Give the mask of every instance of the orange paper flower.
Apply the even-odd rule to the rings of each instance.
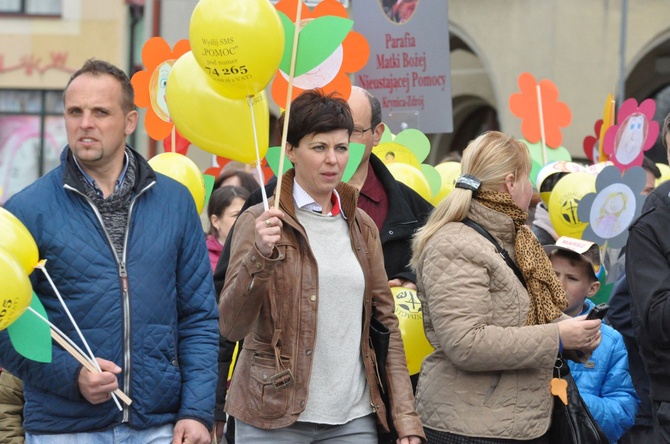
[[[347,100],[351,92],[351,83],[348,73],[353,73],[363,68],[367,62],[370,54],[370,47],[364,36],[354,31],[349,31],[340,45],[317,66],[302,74],[296,72],[293,82],[291,101],[304,91],[317,88],[321,89],[326,93],[337,92]],[[305,27],[310,22],[326,16],[337,17],[348,20],[348,14],[343,5],[336,0],[324,0],[315,7],[311,13],[306,5],[300,0],[281,0],[275,6],[278,11],[286,15],[291,22],[295,23],[298,4],[301,4],[301,27]],[[279,68],[272,85],[272,96],[275,102],[281,106],[285,105],[288,92],[288,83],[289,71]],[[314,58],[316,52],[301,53],[300,49],[297,54],[296,67],[305,61],[303,57]],[[310,35],[309,39],[314,50],[313,36],[328,38],[328,31]],[[292,49],[292,42],[286,42],[285,57],[289,56]],[[299,50],[303,36],[302,30],[299,39]]]
[[[509,105],[513,114],[522,119],[522,133],[526,140],[534,144],[541,141],[540,110],[538,104],[538,93],[537,88],[538,84],[533,76],[529,73],[523,73],[518,77],[518,82],[521,92],[513,94],[510,98]],[[567,105],[558,100],[558,90],[554,83],[546,79],[539,82],[546,146],[553,148],[561,147],[562,139],[561,128],[569,125],[571,121],[571,114]]]
[[[169,136],[174,125],[170,118],[165,99],[165,87],[170,70],[175,61],[182,55],[190,50],[189,40],[181,40],[176,43],[172,51],[165,40],[159,37],[152,37],[144,45],[142,51],[142,60],[146,70],[135,73],[132,77],[131,82],[135,91],[135,105],[141,108],[148,108],[144,122],[147,133],[153,140],[162,140]]]

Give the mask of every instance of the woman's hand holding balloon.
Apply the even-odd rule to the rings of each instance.
[[[268,258],[272,256],[275,245],[280,240],[282,227],[283,225],[282,220],[284,216],[283,212],[277,209],[271,208],[262,214],[256,219],[255,230],[255,243],[256,247],[262,255]]]

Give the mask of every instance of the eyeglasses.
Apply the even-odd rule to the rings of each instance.
[[[366,129],[354,129],[352,132],[351,137],[358,138],[362,138],[365,133],[366,132],[372,129],[373,128],[372,126]]]

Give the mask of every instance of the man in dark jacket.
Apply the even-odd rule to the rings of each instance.
[[[630,291],[633,311],[633,321],[638,346],[649,377],[655,438],[657,443],[670,443],[670,374],[670,332],[668,325],[670,317],[666,312],[670,304],[670,239],[667,234],[670,223],[670,181],[659,186],[647,197],[640,217],[631,227],[626,249],[626,274]]]
[[[642,214],[631,226],[626,249],[626,275],[631,296],[633,315],[633,324],[640,353],[649,378],[655,443],[670,443],[670,328],[670,314],[666,313],[670,306],[670,238],[667,233],[670,226],[670,180],[655,189],[647,198],[643,207]],[[668,149],[670,114],[665,121],[661,138]]]
[[[414,232],[424,224],[433,207],[414,191],[394,178],[381,160],[371,153],[373,148],[379,143],[385,127],[382,121],[381,105],[373,95],[360,87],[354,86],[348,101],[354,120],[354,129],[350,141],[365,144],[365,151],[360,164],[348,183],[360,190],[358,206],[371,216],[379,230],[384,257],[384,263],[390,287],[405,287],[416,289],[416,275],[408,266],[411,256],[411,239]],[[225,383],[232,354],[235,344],[223,339],[219,357],[219,384],[217,388],[217,403],[215,415],[216,421],[224,421]],[[218,296],[223,288],[230,253],[230,242],[227,240],[214,273],[215,289]],[[241,211],[262,201],[262,193],[258,190],[249,197]],[[276,182],[266,185],[267,194],[272,195]],[[234,234],[231,228],[229,239]]]
[[[67,304],[95,358],[100,371],[88,371],[63,349],[54,346],[50,364],[28,360],[14,351],[6,332],[0,332],[0,364],[23,380],[25,393],[24,426],[28,443],[78,442],[115,442],[134,443],[161,442],[209,444],[213,417],[217,345],[217,313],[206,246],[193,198],[185,186],[152,170],[147,161],[126,144],[126,137],[135,130],[139,114],[133,109],[134,93],[126,73],[106,62],[89,60],[69,81],[64,94],[65,121],[68,143],[61,156],[61,165],[7,201],[6,209],[14,214],[32,234],[51,278]],[[33,287],[53,323],[82,345],[45,275],[37,269],[31,275]],[[118,388],[132,399],[131,405],[121,404],[114,394]]]

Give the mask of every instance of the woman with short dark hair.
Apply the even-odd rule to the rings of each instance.
[[[384,269],[383,256],[377,228],[371,218],[356,207],[357,190],[341,181],[349,156],[349,138],[353,130],[353,121],[349,107],[344,100],[309,90],[293,100],[288,128],[286,154],[295,167],[282,176],[280,207],[264,211],[262,203],[240,214],[232,239],[230,263],[219,307],[221,333],[230,340],[244,340],[244,347],[238,358],[226,404],[226,412],[236,418],[236,439],[237,443],[377,443],[377,424],[388,430],[386,413],[389,408],[402,444],[418,444],[424,440],[422,426],[414,409],[412,392],[392,296]],[[390,393],[391,406],[384,406],[377,378],[375,354],[370,345],[369,331],[372,315],[390,328],[391,337],[386,364],[388,380],[383,389]]]

